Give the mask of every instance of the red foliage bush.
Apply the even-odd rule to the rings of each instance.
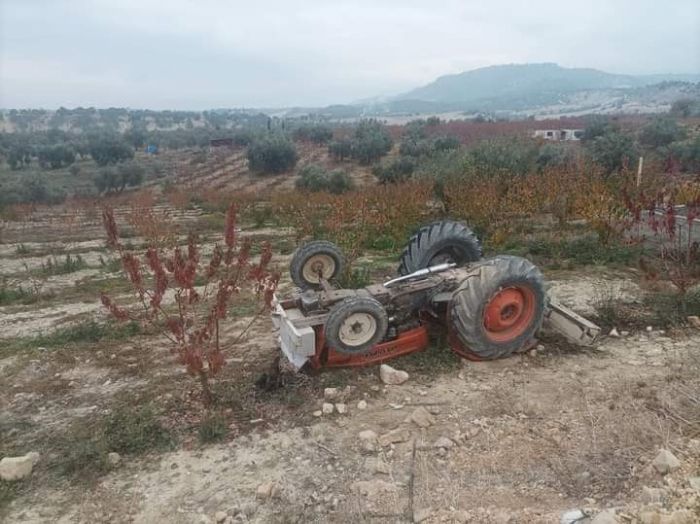
[[[268,269],[273,254],[269,244],[263,245],[259,261],[254,264],[251,259],[251,242],[247,239],[239,243],[236,234],[236,207],[232,204],[227,211],[223,245],[216,244],[207,264],[201,261],[202,246],[194,235],[190,235],[186,247],[176,246],[167,251],[157,246],[149,247],[142,259],[136,252],[126,249],[120,242],[113,210],[104,208],[103,219],[108,246],[118,251],[124,271],[139,302],[136,308],[119,307],[112,298],[103,294],[100,299],[112,316],[120,321],[135,320],[151,325],[167,337],[172,352],[191,374],[199,378],[205,404],[209,405],[213,401],[208,379],[220,370],[225,361],[220,338],[219,322],[226,318],[231,302],[247,285],[255,294],[261,307],[248,325],[234,340],[234,345],[255,320],[269,309],[280,275]]]

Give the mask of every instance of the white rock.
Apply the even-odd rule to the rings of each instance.
[[[687,319],[690,325],[696,328],[700,329],[700,317],[698,316],[692,315],[694,316],[688,316]]]
[[[33,468],[40,459],[39,453],[31,452],[23,456],[15,457],[4,457],[0,462],[0,479],[8,481],[19,480],[28,477],[31,473]]]
[[[365,410],[367,407],[367,402],[364,400],[360,400],[357,405],[357,408],[360,410]]]
[[[119,453],[114,452],[110,452],[107,456],[107,460],[109,464],[113,466],[117,466],[121,461],[121,457]]]
[[[560,524],[576,524],[588,521],[587,515],[580,509],[570,510],[563,513],[560,519]]]
[[[336,411],[340,414],[345,414],[348,412],[347,405],[343,403],[336,403],[335,406]]]
[[[647,332],[651,332],[653,331],[653,327],[651,326],[647,326],[646,329]]]
[[[420,427],[423,428],[427,428],[435,423],[434,417],[424,407],[420,406],[413,411],[410,417],[410,420]]]
[[[621,337],[620,336],[620,334],[616,328],[612,328],[610,332],[609,331],[609,336],[617,338]]]
[[[324,398],[328,400],[331,400],[337,398],[338,394],[338,389],[333,387],[329,387],[324,389]]]
[[[315,417],[319,417],[323,414],[321,410],[317,410],[313,412],[313,416]]]
[[[334,410],[334,408],[333,404],[329,403],[323,403],[322,408],[322,413],[325,414],[332,414]]]
[[[418,509],[414,510],[413,517],[413,522],[418,523],[422,522],[426,520],[431,516],[432,510],[431,508],[424,508],[422,509]]]
[[[651,465],[661,474],[664,475],[678,469],[681,465],[680,461],[669,450],[661,449]]]
[[[406,372],[401,370],[397,370],[390,366],[383,363],[380,367],[380,377],[383,382],[388,385],[399,385],[407,381],[410,375]]]
[[[256,497],[262,499],[267,499],[272,497],[275,487],[273,482],[266,482],[261,484],[257,488],[256,493]]]
[[[216,522],[220,523],[224,522],[227,518],[228,516],[226,512],[224,511],[220,511],[216,512],[214,517]]]
[[[435,447],[448,449],[454,447],[454,442],[450,439],[446,437],[442,436],[435,441],[434,446]]]

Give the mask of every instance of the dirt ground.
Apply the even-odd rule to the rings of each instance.
[[[581,509],[591,515],[614,507],[619,522],[700,522],[700,494],[693,478],[700,476],[700,377],[700,330],[643,330],[605,338],[597,349],[582,350],[554,337],[544,337],[536,350],[501,361],[480,364],[457,359],[439,340],[425,353],[391,361],[391,365],[410,373],[407,383],[385,387],[376,368],[324,372],[319,375],[286,375],[282,388],[261,392],[253,384],[277,354],[276,337],[268,319],[261,319],[242,342],[228,349],[229,362],[215,384],[229,425],[226,437],[214,445],[198,443],[195,429],[204,416],[196,401],[196,385],[172,359],[159,337],[147,334],[93,343],[44,347],[19,341],[88,319],[105,320],[97,296],[100,281],[121,292],[116,275],[97,261],[106,254],[97,227],[87,229],[84,238],[61,252],[82,252],[88,267],[45,282],[53,295],[37,303],[1,305],[0,396],[0,456],[37,451],[42,455],[30,478],[0,512],[3,522],[119,523],[298,522],[394,522],[557,523],[565,511]],[[59,476],[52,467],[62,456],[50,443],[74,427],[122,406],[155,405],[165,424],[178,430],[181,437],[172,449],[125,457],[106,474],[89,480]],[[590,271],[559,271],[548,276],[551,294],[580,313],[590,315],[599,294],[612,289],[621,302],[636,302],[642,292],[631,274]],[[1,274],[18,279],[42,259],[31,254],[50,250],[43,232],[31,244],[27,232],[29,254],[19,255],[16,243],[0,248]],[[658,474],[650,464],[663,447],[680,459],[681,467],[666,476]],[[313,416],[324,401],[347,406],[347,412]],[[323,399],[327,386],[337,389],[334,399]],[[283,269],[289,257],[279,255],[274,261]],[[660,488],[658,502],[648,488]],[[287,278],[281,292],[292,288]]]

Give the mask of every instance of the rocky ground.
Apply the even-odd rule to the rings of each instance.
[[[212,522],[406,522],[545,523],[568,522],[674,524],[700,522],[700,331],[691,329],[664,330],[619,327],[619,336],[607,336],[596,350],[582,350],[554,337],[544,337],[536,350],[503,361],[479,363],[457,360],[439,340],[426,353],[393,360],[390,365],[409,374],[405,381],[380,376],[379,369],[326,372],[316,376],[286,376],[282,388],[269,392],[256,391],[254,381],[276,355],[275,336],[267,319],[257,324],[244,341],[229,350],[229,364],[215,386],[236,398],[223,405],[228,425],[227,435],[212,445],[198,442],[195,431],[180,430],[177,445],[139,455],[109,454],[106,474],[79,478],[58,474],[56,466],[69,450],[52,444],[98,416],[124,406],[154,405],[167,426],[176,429],[195,427],[203,417],[192,394],[197,386],[173,362],[159,338],[146,334],[91,343],[41,347],[26,342],[34,331],[46,332],[88,318],[102,320],[94,287],[79,287],[87,278],[111,282],[116,276],[96,263],[102,244],[90,243],[74,247],[89,252],[87,268],[71,284],[57,284],[55,297],[33,305],[14,304],[0,308],[6,348],[0,352],[0,457],[26,457],[0,467],[0,477],[26,476],[24,480],[3,480],[0,516],[7,522],[104,522],[171,523]],[[614,289],[621,303],[638,301],[641,291],[630,274],[609,274],[601,269],[584,272],[562,271],[550,275],[552,294],[565,304],[589,316],[601,291]],[[21,267],[17,248],[6,244],[0,253],[4,267]]]

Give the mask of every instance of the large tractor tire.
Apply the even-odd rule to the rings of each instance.
[[[451,326],[465,349],[483,360],[498,359],[525,348],[533,339],[542,324],[547,301],[543,277],[538,268],[526,259],[513,256],[498,256],[479,263],[453,294],[449,308]]]
[[[368,297],[351,297],[343,300],[332,307],[327,318],[324,328],[324,335],[328,346],[341,353],[356,355],[361,355],[370,351],[373,347],[385,338],[388,327],[388,316],[386,310],[376,299]]]
[[[479,260],[482,255],[482,249],[479,241],[471,229],[462,223],[454,221],[439,221],[423,227],[411,237],[401,256],[398,271],[400,275],[406,275],[421,269],[447,262],[453,262],[459,266]]]
[[[346,259],[339,247],[329,241],[311,241],[298,248],[293,255],[290,265],[290,275],[293,282],[301,289],[321,289],[321,278],[330,281],[337,279],[345,271]]]

